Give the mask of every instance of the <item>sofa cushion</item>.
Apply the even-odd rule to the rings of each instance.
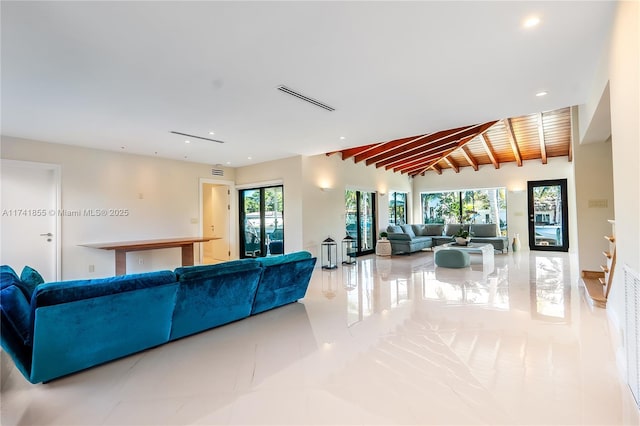
[[[311,253],[307,251],[301,251],[282,255],[284,256],[265,257],[257,258],[256,261],[264,266],[269,266],[282,264],[310,258],[312,257]]]
[[[451,223],[445,225],[445,230],[444,235],[448,236],[452,236],[458,232],[461,228],[464,229],[468,230],[470,226],[466,225],[456,224]]]
[[[413,233],[418,237],[426,236],[427,235],[425,227],[425,225],[424,225],[420,223],[412,225],[411,224],[411,229],[413,229]]]
[[[13,333],[19,337],[23,344],[27,345],[30,344],[31,336],[30,305],[22,290],[15,285],[11,285],[0,290],[0,300],[1,320],[12,329]]]
[[[109,295],[145,288],[154,287],[176,282],[176,277],[174,273],[170,271],[158,271],[138,274],[131,274],[105,278],[45,283],[38,286],[35,290],[31,303],[32,310],[42,306],[47,306]]]
[[[24,295],[30,300],[34,290],[38,285],[44,283],[44,279],[36,270],[29,266],[24,266],[19,279],[23,282],[23,291],[25,290],[29,293]]]
[[[401,232],[399,233],[389,233],[387,238],[391,241],[411,241],[412,239],[409,235]]]
[[[16,273],[10,266],[6,265],[2,265],[0,268],[0,281],[1,283],[0,288],[4,289],[5,288],[14,285],[20,289],[28,300],[30,300],[34,289],[36,286],[30,283],[26,283],[21,280]]]
[[[471,224],[470,231],[473,237],[496,237],[497,235],[496,224]]]
[[[255,259],[242,259],[238,260],[234,260],[217,264],[180,267],[174,270],[179,281],[182,281],[201,278],[205,276],[210,277],[259,268],[259,265]]]
[[[412,238],[413,238],[416,236],[411,225],[402,225],[400,226],[404,233],[408,235]]]
[[[3,289],[12,285],[16,285],[16,286],[20,287],[21,283],[19,278],[14,270],[10,266],[6,265],[0,265],[0,288]]]
[[[403,233],[403,231],[401,227],[397,225],[389,225],[387,228],[387,232],[390,233]]]
[[[444,225],[442,224],[426,224],[423,228],[423,234],[421,235],[432,236],[439,236],[443,235]]]

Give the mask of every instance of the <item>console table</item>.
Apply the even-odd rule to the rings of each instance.
[[[80,246],[106,250],[115,250],[115,275],[126,275],[126,253],[132,251],[138,251],[180,247],[182,251],[182,266],[190,266],[194,264],[194,244],[197,243],[220,239],[219,237],[215,237],[197,238],[178,238],[132,241],[103,243],[87,244],[83,244]]]

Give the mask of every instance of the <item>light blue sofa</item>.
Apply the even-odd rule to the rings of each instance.
[[[497,231],[495,224],[408,224],[406,225],[388,225],[387,230],[388,235],[387,237],[391,244],[392,250],[392,254],[398,254],[403,253],[408,254],[451,242],[454,240],[454,236],[461,228],[471,232],[471,243],[485,243],[492,244],[495,250],[508,251],[508,238],[496,235]]]
[[[387,228],[387,237],[391,244],[392,250],[392,254],[397,254],[404,253],[408,254],[435,246],[433,238],[442,236],[444,225],[438,224],[407,224],[405,225],[389,225]]]
[[[45,382],[94,366],[299,300],[305,295],[316,261],[309,252],[298,252],[272,258],[232,261],[221,264],[178,268],[174,271],[162,271],[97,279],[34,284],[23,281],[9,266],[2,266],[0,272],[1,345],[26,379],[32,383]]]

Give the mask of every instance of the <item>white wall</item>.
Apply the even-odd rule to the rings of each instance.
[[[573,150],[573,157],[576,186],[576,197],[578,238],[579,270],[600,271],[600,265],[604,265],[606,260],[602,253],[609,249],[609,244],[604,235],[611,235],[611,226],[608,220],[615,218],[614,207],[613,174],[612,153],[610,140],[586,144],[577,142],[574,137]],[[577,118],[573,120],[574,126],[574,136],[577,132],[575,126]],[[576,118],[576,109],[572,109]],[[603,201],[607,206],[602,206]]]
[[[115,273],[115,252],[81,247],[80,244],[162,238],[199,236],[201,231],[199,223],[199,178],[211,176],[211,167],[207,165],[143,156],[14,138],[2,136],[2,158],[7,159],[60,164],[62,171],[62,208],[66,210],[106,208],[111,209],[128,209],[130,213],[125,217],[62,217],[62,279],[69,279],[111,276]],[[159,250],[134,252],[127,254],[127,272],[136,272],[175,268],[181,264],[180,248]],[[226,179],[234,179],[234,169],[225,169]],[[89,273],[89,265],[94,265],[96,271]],[[198,250],[194,256],[198,260]]]
[[[625,304],[624,297],[623,265],[627,265],[635,271],[640,273],[640,83],[640,36],[639,32],[640,20],[640,3],[633,1],[619,2],[612,39],[609,68],[611,111],[613,174],[615,197],[616,243],[618,260],[611,291],[607,305],[607,309],[624,333]]]
[[[411,192],[411,184],[406,176],[359,164],[354,164],[352,160],[342,161],[339,155],[318,155],[310,157],[294,157],[238,168],[236,172],[236,184],[240,186],[254,184],[259,186],[261,182],[282,181],[284,186],[285,232],[285,251],[307,250],[319,257],[320,243],[330,235],[338,244],[345,235],[344,189],[357,189],[382,192],[396,191]],[[378,213],[378,229],[386,228],[388,217],[388,195],[377,197]],[[322,192],[321,187],[331,189]]]
[[[366,166],[363,162],[356,164],[350,159],[343,161],[339,155],[326,156],[322,155],[303,158],[304,204],[304,241],[305,249],[314,252],[318,251],[323,240],[330,236],[339,243],[345,236],[345,190],[353,189],[371,192],[384,193],[384,196],[377,194],[376,203],[378,221],[377,226],[377,231],[386,230],[389,217],[388,212],[389,192],[407,192],[411,198],[411,183],[407,176],[371,166]],[[326,185],[333,190],[327,192],[319,190]]]
[[[475,171],[470,167],[463,167],[458,174],[450,169],[444,169],[441,176],[434,172],[428,172],[423,176],[417,176],[414,180],[414,196],[413,203],[414,217],[419,223],[421,216],[420,193],[427,192],[461,189],[477,189],[497,187],[507,187],[507,223],[509,240],[512,241],[515,234],[519,234],[523,250],[528,249],[528,232],[527,181],[554,179],[567,179],[567,186],[569,209],[569,241],[570,251],[575,251],[577,247],[577,237],[575,199],[575,187],[573,173],[573,163],[568,161],[566,157],[548,158],[548,162],[545,166],[538,160],[524,161],[522,167],[518,167],[516,163],[509,163],[501,164],[497,170],[491,165],[480,166],[479,170]]]

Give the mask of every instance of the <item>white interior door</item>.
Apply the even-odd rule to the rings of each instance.
[[[203,237],[215,237],[216,239],[203,244],[203,256],[202,263],[214,263],[229,260],[230,256],[230,189],[228,185],[212,183],[201,183],[202,209],[202,233]]]
[[[0,187],[1,191],[0,209],[1,219],[0,263],[9,265],[19,274],[25,265],[31,266],[41,274],[46,282],[58,280],[61,278],[60,263],[60,218],[59,211],[60,189],[60,168],[56,165],[6,160],[2,160],[1,179]]]

